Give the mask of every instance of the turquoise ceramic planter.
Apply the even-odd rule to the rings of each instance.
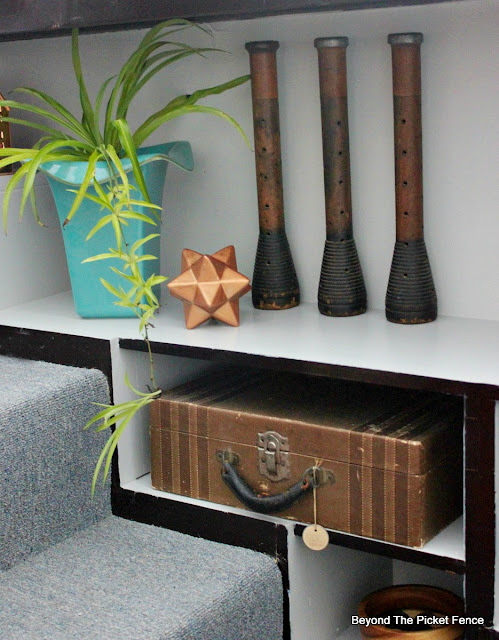
[[[97,232],[88,242],[85,237],[103,215],[100,207],[86,198],[74,217],[63,229],[63,235],[75,307],[78,314],[83,318],[130,317],[134,315],[132,311],[114,304],[116,299],[100,282],[101,277],[116,287],[122,286],[126,289],[128,283],[110,269],[110,265],[122,268],[118,260],[106,260],[82,264],[86,258],[105,252],[116,245],[114,233],[110,226],[106,226]],[[145,148],[137,152],[152,203],[161,206],[168,161],[186,170],[192,170],[193,166],[191,148],[189,142],[176,142]],[[61,226],[66,218],[75,196],[71,189],[77,189],[83,180],[88,164],[84,162],[43,163],[41,170],[46,174],[53,194]],[[154,273],[159,275],[160,239],[156,238],[146,243],[138,252],[139,256],[146,253],[157,256],[158,260],[140,262],[140,268],[145,280]],[[125,232],[126,242],[130,244],[147,235],[160,232],[160,227],[139,220],[129,220]],[[108,182],[109,176],[106,164],[101,162],[96,169],[96,178],[100,185]],[[131,185],[137,188],[130,161],[123,158],[123,164]],[[151,215],[151,209],[136,207],[137,211]],[[134,199],[143,199],[138,189],[133,195]],[[88,193],[96,194],[92,186]]]

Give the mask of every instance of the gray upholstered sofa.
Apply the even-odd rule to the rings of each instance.
[[[0,637],[4,640],[153,640],[179,639],[206,640],[276,640],[282,637],[282,579],[274,559],[252,551],[208,541],[160,528],[129,521],[110,515],[109,487],[90,500],[90,479],[103,439],[81,428],[97,409],[91,402],[108,402],[107,381],[101,372],[0,356]]]

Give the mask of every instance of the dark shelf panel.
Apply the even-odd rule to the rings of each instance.
[[[498,386],[471,383],[385,371],[306,361],[283,358],[276,358],[259,355],[210,348],[159,342],[151,342],[151,348],[154,353],[212,361],[230,365],[240,366],[308,374],[403,388],[445,393],[455,395],[466,395],[471,391],[476,394],[493,399],[499,399],[499,390]],[[120,348],[146,352],[147,346],[143,340],[133,339],[119,339]]]
[[[434,4],[446,0],[268,0],[261,2],[249,0],[169,0],[82,0],[3,0],[0,4],[0,41],[17,40],[66,35],[75,26],[86,32],[121,30],[144,27],[174,17],[180,17],[201,21],[215,21],[263,17],[267,16],[324,11],[338,11]]]
[[[112,389],[112,370],[110,344],[108,340],[37,330],[3,326],[0,325],[0,354],[10,356],[33,360],[39,360],[71,366],[87,368],[96,368],[102,371],[107,377]]]
[[[465,561],[453,558],[440,556],[431,554],[418,550],[400,546],[380,541],[354,536],[344,533],[328,530],[330,544],[345,547],[412,563],[422,565],[441,570],[448,571],[458,574],[464,574],[466,570],[466,566]],[[301,536],[305,527],[304,525],[295,525],[294,530],[295,535]]]

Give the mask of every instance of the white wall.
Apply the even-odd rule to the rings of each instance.
[[[423,31],[425,38],[422,48],[425,231],[442,314],[492,319],[499,319],[497,238],[499,234],[497,164],[499,95],[497,26],[499,19],[499,4],[494,0],[473,0],[427,6],[293,16],[214,24],[214,46],[227,49],[233,54],[214,54],[206,61],[190,58],[145,91],[130,116],[135,124],[177,94],[217,83],[248,71],[248,57],[243,44],[251,39],[277,39],[282,43],[278,55],[284,180],[287,228],[304,300],[315,301],[325,234],[317,61],[313,41],[316,36],[341,35],[349,36],[348,63],[354,230],[367,285],[370,307],[382,310],[394,241],[393,137],[390,48],[385,37],[395,31]],[[203,114],[172,121],[149,141],[188,139],[193,145],[196,167],[192,175],[172,168],[167,178],[163,271],[169,278],[177,275],[183,246],[208,253],[231,243],[236,247],[240,270],[251,276],[258,229],[253,155],[227,124]],[[50,92],[74,108],[69,38],[0,44],[0,67],[3,93],[19,85],[32,85]],[[104,78],[113,74],[143,33],[134,31],[81,37],[83,64],[89,73],[89,85],[94,93]],[[251,90],[248,84],[231,93],[209,100],[234,115],[252,138]],[[22,142],[25,135],[15,131],[15,139]],[[207,43],[196,36],[193,41]]]
[[[54,207],[53,200],[45,180],[39,176],[37,180],[37,206],[41,220],[45,226],[37,225],[31,213],[31,208],[28,203],[22,223],[17,219],[21,197],[21,189],[15,189],[10,202],[7,236],[0,230],[0,309],[45,297],[69,289],[69,277],[64,254],[61,230]],[[4,192],[9,176],[1,176],[0,181],[0,207],[4,196]]]

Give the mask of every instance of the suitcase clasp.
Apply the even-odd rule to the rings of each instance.
[[[263,433],[258,433],[258,465],[260,474],[275,482],[290,478],[289,443],[288,438],[281,435],[274,431],[268,431]]]

